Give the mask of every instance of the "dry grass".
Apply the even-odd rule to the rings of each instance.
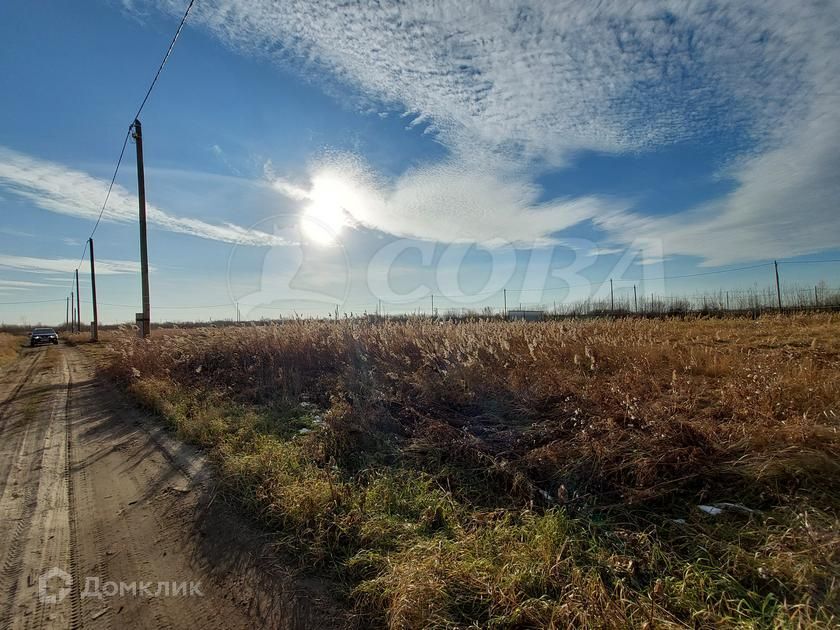
[[[24,336],[4,332],[0,332],[0,367],[1,367],[11,362],[18,357],[20,350],[26,341]]]
[[[449,324],[425,320],[396,323],[333,323],[301,321],[261,327],[159,331],[150,343],[126,337],[116,342],[109,369],[140,401],[164,415],[186,438],[206,446],[216,458],[231,494],[279,533],[279,543],[307,563],[341,579],[361,622],[396,628],[486,626],[506,627],[759,625],[764,626],[834,625],[840,610],[838,586],[840,482],[840,319],[829,314],[758,319],[608,320],[532,324],[495,322]],[[719,501],[748,506],[710,517],[696,506]]]

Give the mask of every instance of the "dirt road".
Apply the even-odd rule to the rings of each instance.
[[[339,627],[342,616],[321,584],[303,582],[282,568],[262,533],[253,529],[216,496],[211,471],[199,453],[177,442],[96,378],[89,362],[78,349],[61,346],[25,350],[20,359],[0,372],[0,628],[158,628]]]

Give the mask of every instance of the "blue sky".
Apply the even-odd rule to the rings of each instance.
[[[153,320],[233,317],[236,301],[248,317],[374,310],[380,298],[391,312],[429,307],[433,293],[438,307],[499,306],[505,287],[513,303],[544,303],[605,295],[605,280],[659,294],[769,286],[770,265],[729,273],[661,280],[782,259],[832,260],[838,258],[840,173],[840,10],[836,3],[657,3],[464,2],[345,4],[258,0],[199,0],[142,116],[145,143]],[[0,13],[0,321],[61,322],[71,277],[100,209],[124,134],[185,8],[181,0],[3,3]],[[115,191],[95,235],[100,313],[106,322],[129,321],[140,307],[134,145],[129,144]],[[840,265],[782,265],[784,283],[808,285],[835,277]],[[89,299],[84,260],[82,298]]]

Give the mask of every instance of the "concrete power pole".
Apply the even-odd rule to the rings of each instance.
[[[90,261],[91,283],[92,300],[93,322],[91,332],[91,338],[94,342],[98,341],[98,316],[96,291],[95,270],[94,247],[93,237],[89,238]]]
[[[78,267],[75,272],[76,294],[76,301],[77,323],[76,321],[77,328],[77,332],[81,332],[80,302]]]
[[[133,135],[136,145],[136,153],[138,188],[139,210],[140,244],[142,296],[142,314],[139,322],[142,337],[147,338],[150,334],[150,307],[147,238],[144,170],[142,136],[142,128],[139,120],[135,119],[133,126]]]

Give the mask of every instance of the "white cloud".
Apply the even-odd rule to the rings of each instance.
[[[35,237],[35,234],[28,232],[13,229],[5,228],[0,228],[0,234],[4,234],[15,237],[27,238],[31,238]]]
[[[609,201],[591,197],[540,203],[538,187],[498,173],[465,170],[457,164],[449,163],[409,170],[392,182],[382,183],[356,159],[334,159],[314,167],[309,187],[297,185],[278,178],[272,184],[277,191],[315,210],[314,217],[329,217],[337,211],[345,211],[352,222],[399,236],[446,242],[517,243],[532,246],[544,243],[551,234],[615,208]]]
[[[107,182],[60,164],[38,159],[0,146],[0,185],[7,191],[30,200],[40,207],[49,211],[95,221],[98,216],[107,191]],[[147,202],[147,219],[149,223],[165,230],[211,240],[254,246],[274,246],[287,244],[280,236],[242,227],[231,223],[212,224],[199,219],[174,216]],[[137,198],[119,185],[115,185],[111,193],[108,204],[102,216],[102,221],[121,222],[136,222],[138,205]]]
[[[7,290],[26,290],[34,288],[53,287],[62,286],[59,285],[43,282],[20,281],[8,280],[4,280],[0,279],[0,289]]]
[[[20,256],[0,254],[0,268],[12,269],[24,272],[37,273],[73,272],[79,264],[79,259],[59,258],[44,258]],[[110,275],[139,273],[139,263],[133,261],[101,259],[97,258],[96,263],[96,269],[97,275]]]
[[[382,111],[381,103],[404,112],[410,128],[423,124],[452,152],[443,164],[419,167],[375,192],[387,205],[350,213],[360,222],[398,233],[476,239],[542,236],[592,214],[615,243],[640,237],[665,239],[668,254],[693,254],[716,263],[773,255],[784,256],[837,246],[837,168],[840,152],[840,87],[838,76],[840,4],[789,0],[738,2],[695,1],[585,2],[559,0],[473,3],[460,1],[347,3],[336,0],[203,0],[192,17],[237,50],[270,58],[316,79],[334,77],[325,87],[339,95],[338,85],[352,86],[367,109]],[[748,154],[721,156],[740,165],[730,172],[738,188],[727,197],[678,217],[653,218],[584,199],[541,205],[529,174],[568,163],[579,149],[619,153],[655,150],[664,144],[698,137],[712,142],[723,136],[739,138]],[[157,0],[175,14],[183,9],[179,1]]]
[[[840,235],[840,213],[837,206],[840,195],[840,100],[834,103],[823,102],[815,106],[788,143],[745,160],[732,174],[738,184],[735,190],[723,198],[683,213],[660,217],[647,217],[638,213],[608,213],[595,220],[614,240],[623,241],[644,238],[661,238],[666,252],[701,257],[706,265],[714,265],[804,255],[838,247]],[[831,105],[831,111],[821,111],[822,107]]]
[[[573,149],[634,150],[696,134],[726,113],[725,126],[748,120],[766,132],[788,110],[795,116],[795,97],[784,91],[797,81],[801,56],[790,54],[791,22],[806,16],[815,23],[820,19],[810,10],[787,11],[781,2],[721,5],[711,2],[604,2],[596,3],[549,1],[470,3],[453,0],[430,3],[345,3],[338,0],[314,3],[307,0],[204,0],[192,16],[232,46],[246,53],[265,55],[287,65],[319,67],[368,97],[400,107],[416,122],[430,122],[449,147],[465,150],[480,147],[560,160]],[[176,12],[182,3],[159,0]]]

